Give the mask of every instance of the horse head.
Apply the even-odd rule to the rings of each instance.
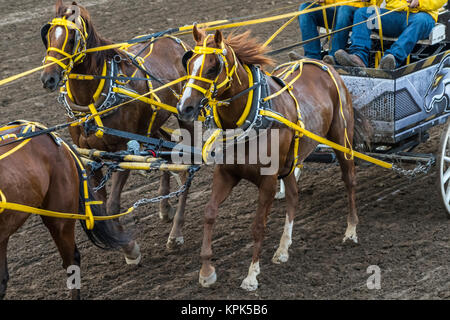
[[[194,40],[196,41],[196,46],[193,51],[188,51],[183,58],[183,62],[188,74],[188,80],[183,89],[183,93],[177,108],[180,119],[186,121],[194,121],[197,117],[203,107],[211,100],[221,95],[228,87],[235,68],[230,68],[231,65],[236,63],[236,59],[231,52],[231,49],[224,43],[221,31],[217,30],[214,36],[208,35],[194,26],[193,31]]]
[[[56,16],[52,21],[42,27],[41,32],[42,41],[47,50],[47,54],[43,62],[46,66],[41,75],[41,80],[43,83],[44,88],[54,91],[61,86],[64,81],[66,76],[76,64],[83,62],[88,39],[88,24],[89,16],[84,8],[78,5],[75,1],[69,6],[64,5],[62,0],[58,0],[55,6]]]

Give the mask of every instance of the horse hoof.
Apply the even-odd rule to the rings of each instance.
[[[277,250],[272,259],[272,261],[274,264],[278,264],[285,263],[287,262],[289,258],[289,254],[286,252],[282,252],[281,250]]]
[[[206,277],[203,277],[200,273],[199,276],[199,282],[202,287],[208,288],[212,286],[216,281],[217,280],[217,276],[214,267],[213,270],[212,274]]]
[[[281,192],[278,192],[275,196],[276,201],[277,200],[280,200],[285,198],[285,193]]]
[[[241,288],[249,292],[254,291],[258,289],[258,282],[255,277],[249,278],[251,277],[246,277],[248,278],[244,279],[241,285]]]
[[[358,238],[356,234],[351,234],[353,235],[347,235],[349,236],[346,235],[343,240],[343,244],[344,243],[348,240],[350,240],[354,242],[356,244],[358,244]]]
[[[140,263],[141,259],[141,254],[139,245],[138,245],[136,241],[135,244],[133,248],[130,253],[125,253],[125,259],[127,264],[130,265],[137,265]]]
[[[172,250],[181,247],[184,243],[184,237],[182,236],[180,237],[172,238],[172,237],[168,239],[166,246],[169,250]]]
[[[170,206],[162,210],[160,210],[159,216],[161,220],[162,221],[167,223],[172,222],[174,218],[176,213],[176,209]]]

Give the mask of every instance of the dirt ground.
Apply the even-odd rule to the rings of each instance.
[[[187,205],[187,219],[184,230],[185,244],[181,249],[170,252],[164,247],[172,225],[159,221],[156,204],[141,208],[131,217],[125,218],[125,222],[133,223],[143,255],[141,266],[127,266],[121,252],[105,252],[93,246],[77,224],[77,241],[82,257],[82,298],[87,299],[380,299],[450,299],[449,221],[440,206],[436,185],[436,168],[430,174],[411,180],[398,177],[390,171],[375,167],[358,169],[357,202],[360,220],[358,231],[360,243],[356,245],[343,245],[342,240],[346,226],[347,198],[338,165],[307,164],[300,181],[300,202],[295,222],[289,263],[274,266],[271,261],[282,233],[286,209],[285,201],[276,201],[268,221],[261,262],[260,288],[249,294],[238,287],[247,273],[251,258],[252,242],[250,229],[256,206],[256,187],[246,182],[240,183],[222,207],[215,227],[213,247],[218,283],[214,288],[206,289],[198,285],[199,258],[203,220],[203,210],[210,194],[212,167],[205,167],[196,175]],[[285,13],[294,10],[298,3],[289,1],[217,0],[177,1],[111,0],[87,1],[80,2],[87,6],[101,35],[116,41],[122,41],[138,35],[192,23],[252,15],[279,8]],[[51,237],[38,217],[33,217],[10,239],[8,255],[10,278],[6,299],[67,299],[66,275]],[[39,66],[45,53],[40,37],[40,27],[51,19],[54,1],[0,0],[0,79]],[[0,88],[0,118],[2,124],[18,119],[38,120],[50,126],[65,121],[64,110],[56,103],[56,95],[44,91],[38,73]],[[159,173],[146,178],[133,172],[123,196],[123,208],[127,208],[138,199],[156,195]],[[294,22],[272,45],[278,48],[300,40],[298,24]],[[369,275],[366,270],[372,264],[381,268],[381,290],[368,290],[366,283]],[[420,152],[433,153],[437,152],[442,126],[430,131],[431,139],[420,148]],[[255,34],[265,40],[281,23],[253,27]],[[284,54],[277,57],[279,63],[287,61]]]

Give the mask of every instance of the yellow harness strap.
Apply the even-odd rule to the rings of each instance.
[[[6,203],[6,197],[2,191],[0,189],[0,201],[1,205],[7,204]],[[4,212],[5,209],[2,207],[0,207],[0,214]]]
[[[384,45],[383,38],[382,23],[379,9],[375,4],[374,7],[377,17],[377,19],[379,27],[378,32],[379,30],[379,34],[381,49],[381,56],[385,55],[384,54]]]
[[[80,15],[77,20],[81,26],[81,28],[75,23],[71,21],[66,19],[66,17],[53,19],[50,23],[51,26],[48,31],[47,36],[47,41],[50,45],[49,33],[50,35],[50,30],[57,26],[65,28],[65,38],[63,44],[61,48],[52,47],[48,47],[46,56],[43,61],[44,65],[47,61],[58,64],[66,73],[70,73],[75,64],[82,62],[86,54],[86,48],[87,40],[88,36],[84,19]],[[74,44],[73,53],[74,54],[70,54],[65,51],[68,42],[69,34],[69,29],[75,30],[80,36],[80,38],[78,42]],[[61,55],[66,58],[64,60],[68,59],[68,63],[65,63],[61,60],[56,58],[49,55],[50,52],[55,52]]]
[[[28,139],[23,141],[18,145],[1,155],[0,156],[0,160],[2,160],[6,158],[22,148],[32,140],[30,139]],[[32,132],[36,131],[35,130],[35,126],[34,124],[30,124],[26,126],[22,132],[22,133],[26,133],[31,129]],[[10,135],[9,134],[4,136],[5,138],[0,139],[1,140],[5,140],[10,138],[14,138],[17,139],[17,135],[14,134]],[[22,125],[18,125],[17,127],[21,126]]]

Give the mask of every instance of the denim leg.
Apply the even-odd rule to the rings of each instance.
[[[386,52],[386,54],[391,54],[395,57],[397,62],[397,66],[400,66],[407,58],[414,48],[414,47],[419,40],[427,39],[435,25],[435,21],[430,14],[423,12],[413,13],[409,14],[408,24],[403,31],[398,37],[398,39]]]
[[[354,19],[353,23],[357,25],[352,28],[351,45],[349,49],[349,54],[354,54],[361,58],[365,65],[368,66],[369,55],[371,47],[371,41],[370,36],[372,29],[368,23],[360,23],[365,21],[374,14],[374,9],[371,7],[365,7],[357,10],[354,14]]]
[[[308,40],[319,36],[318,27],[324,27],[324,17],[322,9],[317,11],[301,15],[298,17],[300,27],[302,34],[302,41]],[[309,58],[317,59],[321,60],[321,45],[320,40],[315,40],[304,45],[305,56]],[[335,8],[330,8],[326,10],[327,19],[329,28],[332,28],[332,26]],[[299,10],[303,10],[308,7],[311,3],[304,3],[300,6]],[[316,5],[309,8],[318,7]]]
[[[359,8],[351,6],[340,6],[337,13],[335,25],[334,30],[338,30],[349,26],[353,24],[354,14]],[[340,49],[345,49],[348,42],[349,36],[351,29],[349,28],[334,34],[332,37],[332,41],[330,55],[334,56],[335,52]]]

